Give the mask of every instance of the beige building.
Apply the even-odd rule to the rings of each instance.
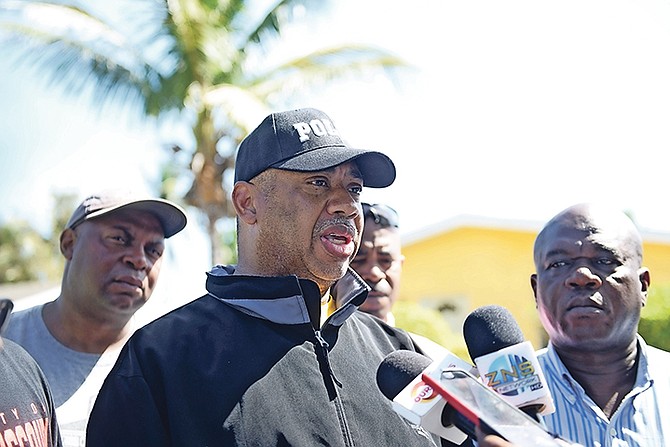
[[[401,299],[410,300],[439,310],[456,333],[462,334],[462,321],[472,310],[483,305],[496,304],[506,307],[514,315],[527,339],[538,349],[546,344],[546,336],[537,316],[529,277],[535,271],[532,254],[534,240],[543,223],[503,220],[469,216],[458,216],[412,234],[403,235],[403,252],[406,258],[403,268],[403,278],[401,286]],[[652,286],[670,284],[670,234],[651,233],[642,231],[644,242],[644,264],[651,269]]]

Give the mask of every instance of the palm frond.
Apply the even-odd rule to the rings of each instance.
[[[362,79],[366,77],[374,77],[381,73],[392,79],[398,70],[404,70],[412,68],[405,60],[387,51],[369,46],[342,45],[321,49],[306,55],[290,60],[263,73],[250,80],[247,88],[254,90],[258,96],[263,97],[282,92],[282,96],[288,95],[292,92],[327,84],[332,81],[353,78]]]
[[[50,85],[61,85],[67,93],[76,95],[87,89],[92,89],[94,100],[103,105],[112,102],[124,103],[128,100],[142,105],[147,113],[152,113],[145,108],[163,90],[166,77],[162,72],[169,73],[169,67],[156,67],[149,61],[145,46],[130,39],[103,18],[76,6],[46,2],[18,2],[6,1],[0,7],[0,42],[7,56],[14,56],[16,63],[28,65],[44,75],[43,79]],[[152,34],[146,38],[156,42],[156,35]],[[178,103],[162,105],[164,106],[179,107]]]
[[[220,112],[217,118],[224,118],[227,123],[228,134],[238,134],[243,135],[251,131],[260,121],[265,116],[269,113],[269,109],[266,99],[255,90],[244,86],[229,84],[220,84],[210,90],[205,96],[205,100],[208,106]]]
[[[296,11],[302,11],[308,8],[309,12],[316,12],[318,9],[327,5],[329,1],[323,0],[279,0],[273,5],[272,5],[260,20],[258,20],[257,25],[249,30],[246,35],[246,39],[240,40],[238,50],[243,53],[251,43],[261,44],[264,39],[279,36],[283,25],[292,20]],[[306,7],[303,9],[298,7]]]

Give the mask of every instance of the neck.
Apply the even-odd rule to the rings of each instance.
[[[623,349],[611,349],[607,351],[582,351],[555,347],[556,351],[573,378],[582,386],[589,397],[601,408],[608,418],[614,413],[623,399],[632,389],[635,383],[639,356],[637,339],[635,339]]]
[[[320,280],[314,277],[310,278],[305,278],[306,274],[301,276],[295,273],[283,271],[269,271],[266,269],[261,268],[257,265],[249,264],[240,260],[240,262],[235,266],[234,275],[242,275],[257,276],[272,277],[296,275],[302,280],[308,280],[314,283],[319,287],[319,291],[322,298],[322,303],[328,300],[331,287],[335,281],[330,281]]]
[[[101,354],[110,347],[121,345],[126,341],[131,332],[132,322],[132,316],[112,321],[87,315],[67,304],[65,299],[61,296],[55,301],[46,304],[43,309],[42,316],[49,331],[61,344],[75,351],[87,353]]]

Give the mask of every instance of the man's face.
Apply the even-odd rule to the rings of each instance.
[[[352,268],[365,280],[372,290],[365,301],[358,309],[376,316],[386,321],[388,315],[399,294],[400,282],[402,270],[403,257],[401,253],[401,243],[398,229],[394,227],[383,227],[372,218],[366,218],[361,245],[358,252],[351,264]]]
[[[641,260],[632,236],[624,231],[606,231],[596,222],[591,222],[589,229],[577,228],[572,221],[565,220],[556,223],[546,229],[541,241],[536,247],[536,263],[537,273],[530,277],[541,321],[553,344],[559,348],[598,351],[618,349],[634,341],[641,310],[645,303],[649,278],[648,271],[640,266]]]
[[[68,261],[66,266],[64,284],[70,294],[75,296],[81,309],[86,309],[94,315],[108,314],[125,315],[132,314],[146,303],[153,292],[160,270],[164,248],[164,234],[158,219],[150,213],[120,209],[116,211],[85,221],[73,229],[65,230],[61,238],[61,250]]]
[[[304,172],[273,170],[273,188],[262,196],[257,207],[258,235],[256,250],[263,275],[296,275],[301,278],[313,280],[324,293],[333,282],[343,276],[359,244],[362,225],[360,198],[363,182],[362,177],[355,163],[349,162],[324,171]]]

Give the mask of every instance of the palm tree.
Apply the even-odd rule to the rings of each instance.
[[[323,7],[327,1],[270,0],[267,10],[259,11],[260,1],[226,0],[138,0],[126,2],[115,1],[113,11],[95,10],[106,2],[28,1],[3,0],[0,4],[0,47],[11,48],[19,61],[31,64],[50,82],[63,87],[68,94],[77,95],[90,90],[97,105],[102,109],[111,102],[137,108],[143,116],[161,118],[177,113],[180,118],[189,120],[194,142],[185,167],[193,180],[190,189],[183,196],[184,204],[195,207],[204,213],[211,242],[212,262],[220,261],[217,226],[220,219],[233,216],[224,180],[227,172],[233,168],[236,148],[243,136],[269,112],[270,106],[298,89],[302,90],[353,74],[359,75],[382,69],[388,72],[404,65],[403,61],[384,50],[354,45],[318,49],[284,61],[268,62],[268,52],[279,44],[280,32],[298,11],[311,13],[316,6]],[[178,146],[172,146],[177,151],[187,150]]]

